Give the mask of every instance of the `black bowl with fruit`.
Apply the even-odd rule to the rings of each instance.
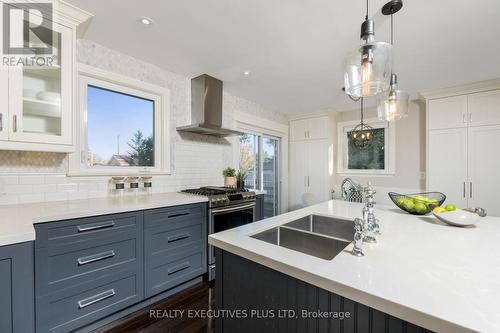
[[[411,214],[416,215],[425,215],[430,213],[433,209],[442,205],[446,199],[446,195],[440,192],[429,192],[409,194],[401,194],[393,192],[389,192],[389,196],[396,206],[401,209]]]

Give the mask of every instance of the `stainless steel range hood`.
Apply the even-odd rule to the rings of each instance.
[[[244,133],[230,129],[224,128],[222,126],[223,86],[223,82],[206,74],[191,79],[191,125],[179,127],[176,127],[178,131],[195,133],[223,137],[228,136],[243,135]]]

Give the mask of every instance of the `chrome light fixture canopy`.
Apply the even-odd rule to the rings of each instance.
[[[409,95],[407,91],[397,89],[397,75],[392,73],[391,80],[390,90],[381,94],[377,95],[377,110],[379,119],[385,121],[392,121],[399,120],[408,116]]]
[[[345,90],[347,94],[355,98],[373,96],[389,89],[389,84],[392,67],[392,45],[385,42],[376,42],[374,38],[375,32],[375,26],[374,21],[368,18],[368,0],[367,3],[367,12],[365,20],[361,26],[361,39],[365,42],[349,56],[345,64],[344,79]]]
[[[374,128],[364,122],[364,101],[361,97],[361,119],[359,124],[350,132],[350,138],[352,143],[356,148],[361,149],[367,148],[373,142],[374,136]]]

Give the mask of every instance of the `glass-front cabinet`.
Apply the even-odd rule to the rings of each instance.
[[[71,133],[72,99],[72,68],[73,64],[72,57],[72,30],[64,26],[52,22],[52,37],[52,56],[50,57],[34,52],[32,56],[50,61],[50,64],[36,65],[19,65],[9,68],[9,98],[11,121],[11,132],[10,139],[16,141],[72,145]]]
[[[73,139],[73,104],[75,68],[75,47],[77,20],[63,13],[64,8],[58,7],[58,12],[44,12],[40,10],[29,8],[29,4],[23,7],[1,4],[2,17],[10,19],[9,25],[4,24],[2,29],[10,29],[0,34],[7,42],[2,41],[2,65],[0,71],[0,95],[6,98],[0,98],[0,149],[51,151],[70,152],[74,150]]]

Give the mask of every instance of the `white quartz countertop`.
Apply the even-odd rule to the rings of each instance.
[[[35,233],[33,224],[47,222],[69,219],[93,216],[148,209],[181,205],[208,201],[207,197],[181,193],[159,193],[155,194],[134,196],[113,197],[51,202],[0,206],[0,246],[35,240]]]
[[[209,236],[209,243],[220,248],[340,295],[426,328],[438,332],[500,332],[500,312],[498,303],[500,296],[500,218],[486,216],[475,227],[463,228],[452,227],[441,223],[431,216],[412,216],[394,207],[376,206],[376,215],[380,220],[382,234],[378,238],[378,244],[363,244],[365,256],[360,258],[351,255],[352,243],[341,253],[329,261],[284,248],[249,237],[254,234],[310,214],[318,214],[351,219],[361,216],[362,204],[333,200]]]

